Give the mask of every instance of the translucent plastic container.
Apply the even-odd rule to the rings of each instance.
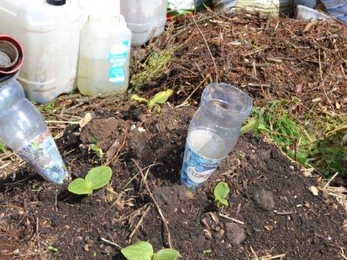
[[[125,1],[121,1],[121,11],[126,21],[128,27],[132,33],[132,46],[140,46],[144,44],[153,37],[156,37],[163,33],[165,28],[166,22],[166,18],[167,6],[168,0],[127,0]]]
[[[321,1],[325,6],[330,16],[331,16],[347,24],[347,0],[321,0]],[[306,18],[311,16],[312,18],[323,19],[327,19],[323,14],[323,18],[321,15],[316,15],[316,13],[313,14],[313,11],[300,7],[300,12],[304,13],[303,14],[298,16],[302,17]],[[297,6],[300,5],[305,6],[310,8],[314,8],[316,1],[308,0],[294,0],[294,4]],[[299,11],[296,12],[299,13]]]
[[[194,115],[189,125],[181,173],[181,183],[187,187],[192,188],[198,187],[209,178],[222,161],[234,147],[239,137],[242,123],[246,120],[250,113],[252,108],[252,100],[246,93],[231,85],[224,83],[212,83],[207,86],[203,92],[200,105],[197,111]]]
[[[331,17],[319,11],[302,5],[297,5],[296,10],[296,17],[297,19],[306,20],[324,20],[331,19]]]
[[[25,60],[19,74],[18,80],[24,88],[26,96],[29,100],[44,103],[51,101],[59,95],[63,93],[68,93],[72,91],[75,85],[75,81],[77,70],[80,22],[78,0],[69,0],[64,4],[65,0],[47,0],[49,4],[43,0],[1,0],[0,9],[0,34],[7,34],[17,39],[24,48]]]
[[[46,180],[55,184],[63,184],[69,182],[69,176],[61,156],[42,115],[32,103],[25,97],[23,89],[19,83],[14,78],[4,81],[0,77],[0,136],[4,143],[16,153],[25,161],[32,165],[39,174]]]
[[[132,33],[126,25],[124,18],[120,13],[119,2],[115,1],[106,5],[101,5],[100,10],[94,10],[94,13],[89,15],[88,20],[81,31],[80,38],[79,60],[78,69],[77,86],[80,92],[85,95],[96,96],[105,96],[122,93],[127,90],[129,82],[129,69],[130,57],[131,37]],[[105,3],[102,0],[99,4]]]

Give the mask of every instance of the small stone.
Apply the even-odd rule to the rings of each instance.
[[[273,196],[272,192],[262,189],[254,192],[253,198],[256,205],[260,208],[268,211],[274,208],[275,205]]]
[[[113,250],[111,246],[106,246],[104,250],[104,252],[108,255],[112,254],[113,252]]]
[[[225,225],[226,231],[226,236],[230,243],[234,245],[240,245],[246,238],[246,236],[244,228],[239,225],[235,223],[228,223]]]

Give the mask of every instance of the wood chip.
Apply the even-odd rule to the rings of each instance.
[[[314,196],[318,196],[318,191],[317,187],[313,186],[311,186],[310,185],[309,190]]]

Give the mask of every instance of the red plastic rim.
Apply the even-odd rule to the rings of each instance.
[[[0,68],[0,76],[3,76],[11,74],[15,74],[20,68],[23,63],[24,59],[23,53],[23,49],[19,42],[15,39],[14,38],[7,35],[0,35],[0,41],[6,41],[12,43],[17,50],[18,52],[18,58],[16,61],[9,70],[1,70]]]

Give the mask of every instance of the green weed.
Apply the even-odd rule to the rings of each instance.
[[[37,106],[37,107],[40,112],[46,112],[50,113],[55,111],[54,110],[56,109],[56,104],[55,100],[49,102],[48,103]]]
[[[301,102],[297,100],[275,100],[268,103],[260,108],[254,108],[252,112],[252,118],[260,121],[256,131],[262,134],[294,160],[306,167],[312,167],[327,177],[331,176],[337,172],[343,175],[347,175],[346,166],[347,168],[347,137],[346,133],[347,125],[342,123],[347,119],[322,113],[312,112],[306,114],[302,116],[297,116],[297,114],[291,114],[289,108],[297,106]]]
[[[337,172],[342,175],[347,176],[347,147],[343,138],[347,135],[343,135],[343,133],[338,133],[333,135],[325,137],[320,139],[312,148],[309,155],[309,163],[317,169],[324,175],[328,177],[332,175]]]
[[[2,153],[6,152],[7,148],[5,144],[1,141],[0,142],[0,153]]]
[[[272,142],[276,143],[280,148],[286,152],[295,149],[298,143],[305,144],[309,141],[302,134],[302,130],[296,122],[292,119],[290,117],[284,109],[278,110],[278,102],[272,102],[267,104],[269,105],[263,109],[253,109],[252,116],[260,121],[258,127],[258,131],[266,134],[270,138]]]
[[[161,50],[150,54],[146,61],[145,61],[143,70],[133,75],[131,79],[131,82],[134,88],[138,88],[142,86],[146,83],[161,76],[166,70],[168,66],[169,62],[171,62],[175,51],[174,49],[170,49],[166,50]]]

